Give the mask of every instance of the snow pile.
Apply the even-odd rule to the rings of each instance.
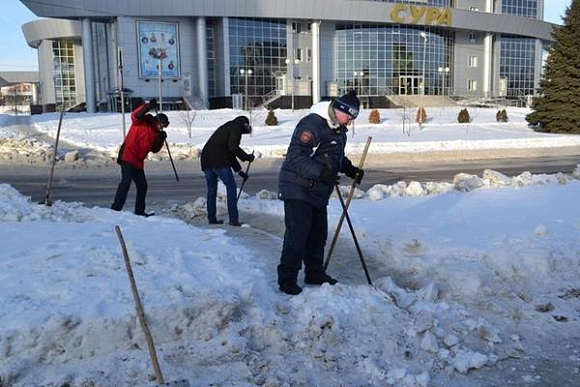
[[[580,189],[578,180],[561,186],[555,177],[532,177],[530,181],[543,181],[542,185],[496,189],[479,189],[465,193],[455,189],[429,196],[419,184],[395,185],[394,194],[376,202],[364,198],[352,202],[350,212],[375,286],[367,285],[345,225],[328,272],[342,280],[337,286],[306,287],[302,295],[291,298],[277,291],[276,274],[282,238],[276,227],[283,223],[283,205],[266,192],[240,200],[240,210],[255,216],[249,227],[195,227],[177,219],[161,217],[142,218],[123,212],[64,203],[48,207],[31,203],[9,186],[0,185],[0,235],[4,235],[0,267],[0,381],[9,386],[46,385],[145,385],[152,372],[133,304],[114,225],[123,230],[133,268],[166,379],[188,379],[198,385],[332,386],[345,385],[420,387],[449,385],[455,379],[465,386],[478,386],[469,376],[481,369],[502,371],[502,363],[544,352],[563,350],[561,343],[580,329],[579,271],[580,213],[574,209]],[[167,213],[191,223],[204,212],[204,199],[171,208]],[[328,224],[335,225],[342,211],[337,199],[330,199]],[[580,358],[560,356],[561,363],[580,363]],[[527,373],[521,377],[533,379],[538,375]]]

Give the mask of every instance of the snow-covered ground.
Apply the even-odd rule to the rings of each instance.
[[[580,209],[580,169],[573,174],[504,176],[488,169],[482,176],[458,175],[454,183],[376,185],[365,192],[358,192],[349,212],[374,286],[368,285],[346,223],[328,271],[341,281],[337,286],[306,287],[302,295],[291,297],[277,291],[276,271],[283,235],[283,206],[274,193],[264,191],[252,197],[242,196],[239,207],[248,225],[238,228],[205,225],[204,199],[174,205],[151,219],[75,203],[57,202],[51,207],[35,204],[8,185],[0,184],[0,381],[0,386],[130,386],[153,385],[153,371],[138,321],[114,225],[122,229],[166,381],[187,379],[192,386],[441,386],[458,387],[517,386],[580,386]],[[408,137],[395,122],[396,112],[378,127],[358,122],[350,145],[362,147],[368,135],[373,135],[372,152],[392,152],[401,147],[446,146],[469,140],[469,147],[510,144],[545,146],[576,146],[576,137],[537,134],[525,127],[518,109],[509,111],[509,124],[495,124],[495,110],[477,112],[469,128],[453,123],[456,113],[441,111],[420,131],[414,127]],[[93,149],[113,149],[119,141],[118,115],[68,115],[62,127],[64,140]],[[285,147],[300,112],[276,111],[282,127],[269,128],[256,123],[253,137],[243,139],[244,146],[270,155]],[[237,115],[237,111],[199,112],[193,127],[199,133],[190,140],[185,126],[171,125],[171,141],[200,147],[218,124]],[[38,131],[51,135],[59,117],[44,115],[30,118]],[[332,198],[329,207],[330,237],[342,211],[338,199]],[[27,138],[13,124],[0,128],[0,137]],[[170,113],[170,121],[177,122],[177,113]],[[222,197],[218,211],[226,212]]]
[[[457,124],[458,107],[427,109],[428,119],[421,130],[416,123],[408,124],[415,111],[408,111],[405,118],[402,109],[380,109],[381,124],[368,124],[369,110],[363,110],[348,135],[347,154],[361,154],[369,135],[373,138],[369,153],[374,154],[389,154],[401,152],[426,153],[437,151],[461,151],[566,147],[580,146],[580,136],[538,133],[527,127],[524,116],[530,111],[524,108],[508,108],[509,123],[497,123],[495,117],[497,110],[488,108],[469,108],[472,120],[469,124]],[[120,114],[108,114],[66,113],[59,139],[64,143],[81,148],[94,149],[114,156],[123,137],[122,118]],[[219,125],[245,112],[228,109],[198,111],[189,118],[193,119],[190,138],[185,112],[167,111],[171,123],[167,131],[172,154],[177,158],[196,158],[208,137]],[[309,110],[276,110],[278,126],[265,126],[267,111],[263,109],[252,111],[251,119],[254,130],[251,136],[244,136],[242,146],[266,157],[280,157],[284,155],[291,135],[298,120],[306,114]],[[30,137],[31,131],[54,139],[58,130],[59,113],[30,116],[28,124],[33,129],[19,136],[13,121],[7,121],[8,116],[0,113],[0,138],[8,138],[13,141],[0,142],[0,157],[14,153],[15,146],[14,139]],[[28,153],[33,147],[28,143],[17,149],[21,153]],[[126,128],[130,127],[130,115],[125,114]],[[40,149],[45,145],[39,144]]]

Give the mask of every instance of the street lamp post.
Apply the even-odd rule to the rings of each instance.
[[[422,63],[422,89],[421,93],[423,97],[425,94],[425,76],[426,56],[426,51],[427,35],[425,32],[421,32],[420,35],[424,40],[423,50]]]
[[[245,103],[244,101],[245,110],[248,111],[248,76],[251,76],[254,72],[250,69],[244,70],[246,69],[240,69],[240,73],[245,79],[244,83],[245,83],[244,93],[244,97]]]
[[[444,67],[439,67],[438,70],[439,73],[441,78],[441,95],[445,95],[445,78],[448,74],[450,72],[450,68],[448,67],[442,68]]]
[[[158,78],[159,106],[159,110],[161,111],[163,110],[162,99],[162,81],[163,83],[162,76],[162,59],[160,56],[158,59]]]
[[[293,64],[291,68],[291,71],[287,71],[287,74],[291,73],[290,81],[291,83],[291,96],[292,100],[291,101],[291,106],[293,112],[295,109],[295,78],[294,73],[295,75],[294,69],[294,65],[298,65],[300,61],[298,59],[294,59]],[[285,63],[288,65],[292,63],[292,62],[289,58],[285,59]]]

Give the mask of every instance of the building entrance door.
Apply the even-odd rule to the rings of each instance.
[[[418,76],[399,76],[399,95],[418,95],[420,90],[421,81],[422,77]]]

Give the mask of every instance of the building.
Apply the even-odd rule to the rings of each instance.
[[[285,107],[305,107],[314,102],[336,96],[351,88],[356,89],[367,107],[385,107],[397,97],[429,99],[450,97],[521,98],[534,94],[539,82],[545,49],[551,44],[553,25],[543,21],[543,0],[201,0],[43,0],[20,0],[37,16],[49,18],[24,24],[23,31],[29,45],[38,49],[42,103],[71,105],[86,101],[88,111],[117,109],[120,87],[131,93],[130,100],[162,96],[165,110],[180,106],[184,101],[195,106],[212,108],[254,106],[262,104]]]
[[[6,111],[7,110],[17,113],[25,111],[29,112],[30,106],[38,104],[38,88],[37,88],[39,76],[38,72],[30,71],[6,71],[0,73],[0,110]]]

